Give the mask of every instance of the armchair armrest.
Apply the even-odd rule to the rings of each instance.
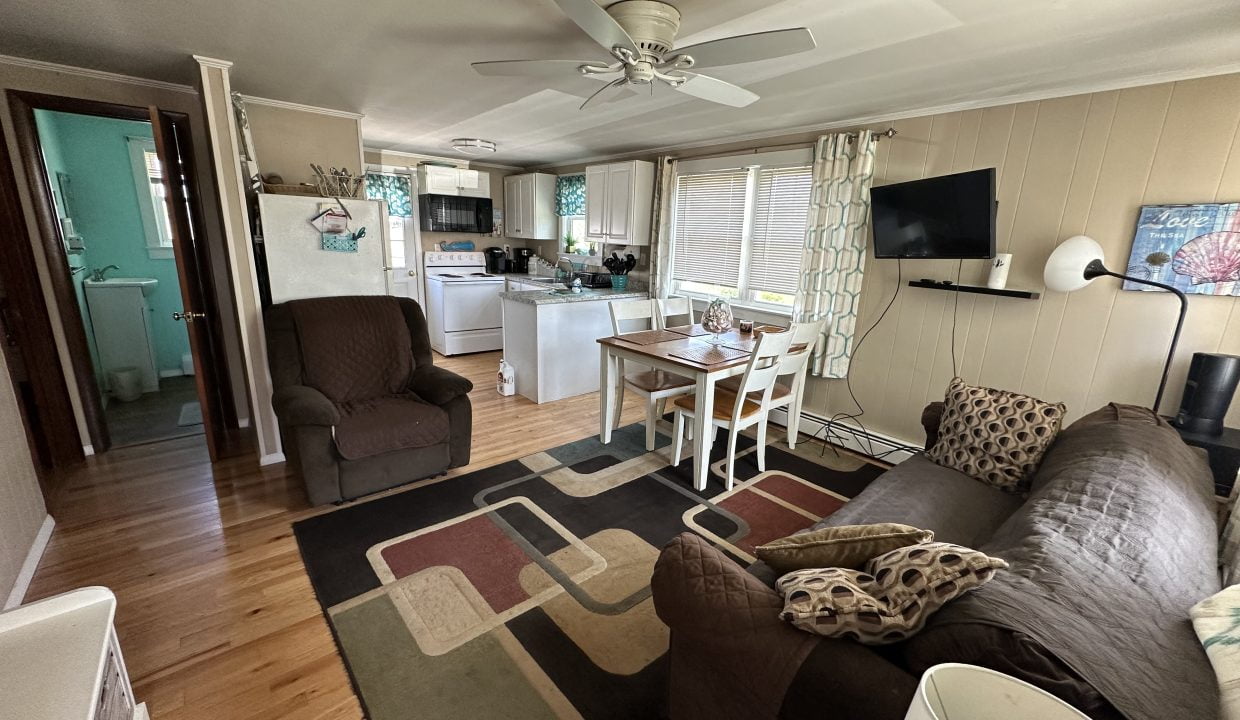
[[[942,417],[945,411],[945,403],[941,401],[929,403],[923,410],[921,420],[926,436],[925,449],[928,450],[937,443],[939,435],[939,428]]]
[[[300,385],[288,385],[276,389],[272,398],[273,408],[282,423],[289,426],[309,425],[326,426],[335,426],[340,420],[339,410],[322,393],[311,387]]]
[[[442,406],[458,397],[466,395],[474,388],[471,381],[457,374],[438,366],[430,365],[419,365],[414,372],[410,385],[410,389],[423,399],[435,405]]]

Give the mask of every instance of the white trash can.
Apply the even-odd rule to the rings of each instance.
[[[965,664],[949,663],[932,666],[922,677],[905,720],[1088,720],[1087,716],[1050,694],[1032,685],[1001,673],[984,668]]]
[[[120,401],[131,402],[139,399],[142,395],[142,379],[138,367],[121,367],[107,372],[112,396]]]

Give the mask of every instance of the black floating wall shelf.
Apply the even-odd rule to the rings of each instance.
[[[948,284],[927,280],[911,280],[908,284],[913,287],[987,295],[1026,299],[1036,299],[1040,297],[1039,292],[1011,289],[994,289],[983,286],[977,286]]]

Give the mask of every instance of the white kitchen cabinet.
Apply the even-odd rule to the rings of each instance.
[[[557,217],[554,211],[556,176],[548,173],[526,173],[504,177],[505,201],[505,235],[509,237],[540,240],[557,239],[559,235]]]
[[[604,165],[588,166],[586,170],[586,221],[588,238],[609,244],[636,246],[650,245],[654,174],[654,163],[642,161],[630,161]]]
[[[419,194],[431,194],[490,198],[490,176],[487,172],[462,168],[428,165],[420,165],[418,169]]]

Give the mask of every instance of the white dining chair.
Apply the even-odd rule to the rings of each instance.
[[[809,361],[826,321],[822,319],[818,321],[793,323],[789,329],[792,336],[790,349],[781,361],[779,377],[772,391],[771,409],[787,408],[787,445],[794,449],[799,436],[799,426],[808,372]],[[731,377],[720,382],[719,386],[734,393],[739,390],[740,377]]]
[[[726,489],[733,489],[736,444],[738,433],[757,424],[757,445],[756,452],[759,472],[765,472],[766,433],[772,393],[780,371],[781,361],[791,345],[792,332],[769,332],[762,334],[756,343],[738,386],[740,392],[733,392],[717,386],[715,390],[714,411],[706,432],[713,434],[718,427],[728,430],[726,473]],[[672,451],[673,465],[679,465],[683,446],[685,417],[694,418],[696,397],[691,395],[677,398],[674,402],[673,446]]]
[[[646,449],[652,452],[655,448],[655,430],[657,421],[665,413],[667,399],[693,392],[694,383],[692,379],[662,370],[646,368],[640,371],[625,374],[623,359],[618,359],[616,397],[614,426],[619,427],[625,388],[646,399]],[[609,303],[613,332],[616,336],[626,332],[655,329],[655,300],[616,300]],[[635,323],[642,326],[636,328],[630,327]],[[628,323],[629,328],[621,324]]]
[[[692,301],[689,297],[673,297],[654,300],[656,311],[657,329],[665,329],[670,326],[674,327],[694,324]],[[668,318],[674,319],[669,326]],[[683,316],[687,321],[679,321]]]

